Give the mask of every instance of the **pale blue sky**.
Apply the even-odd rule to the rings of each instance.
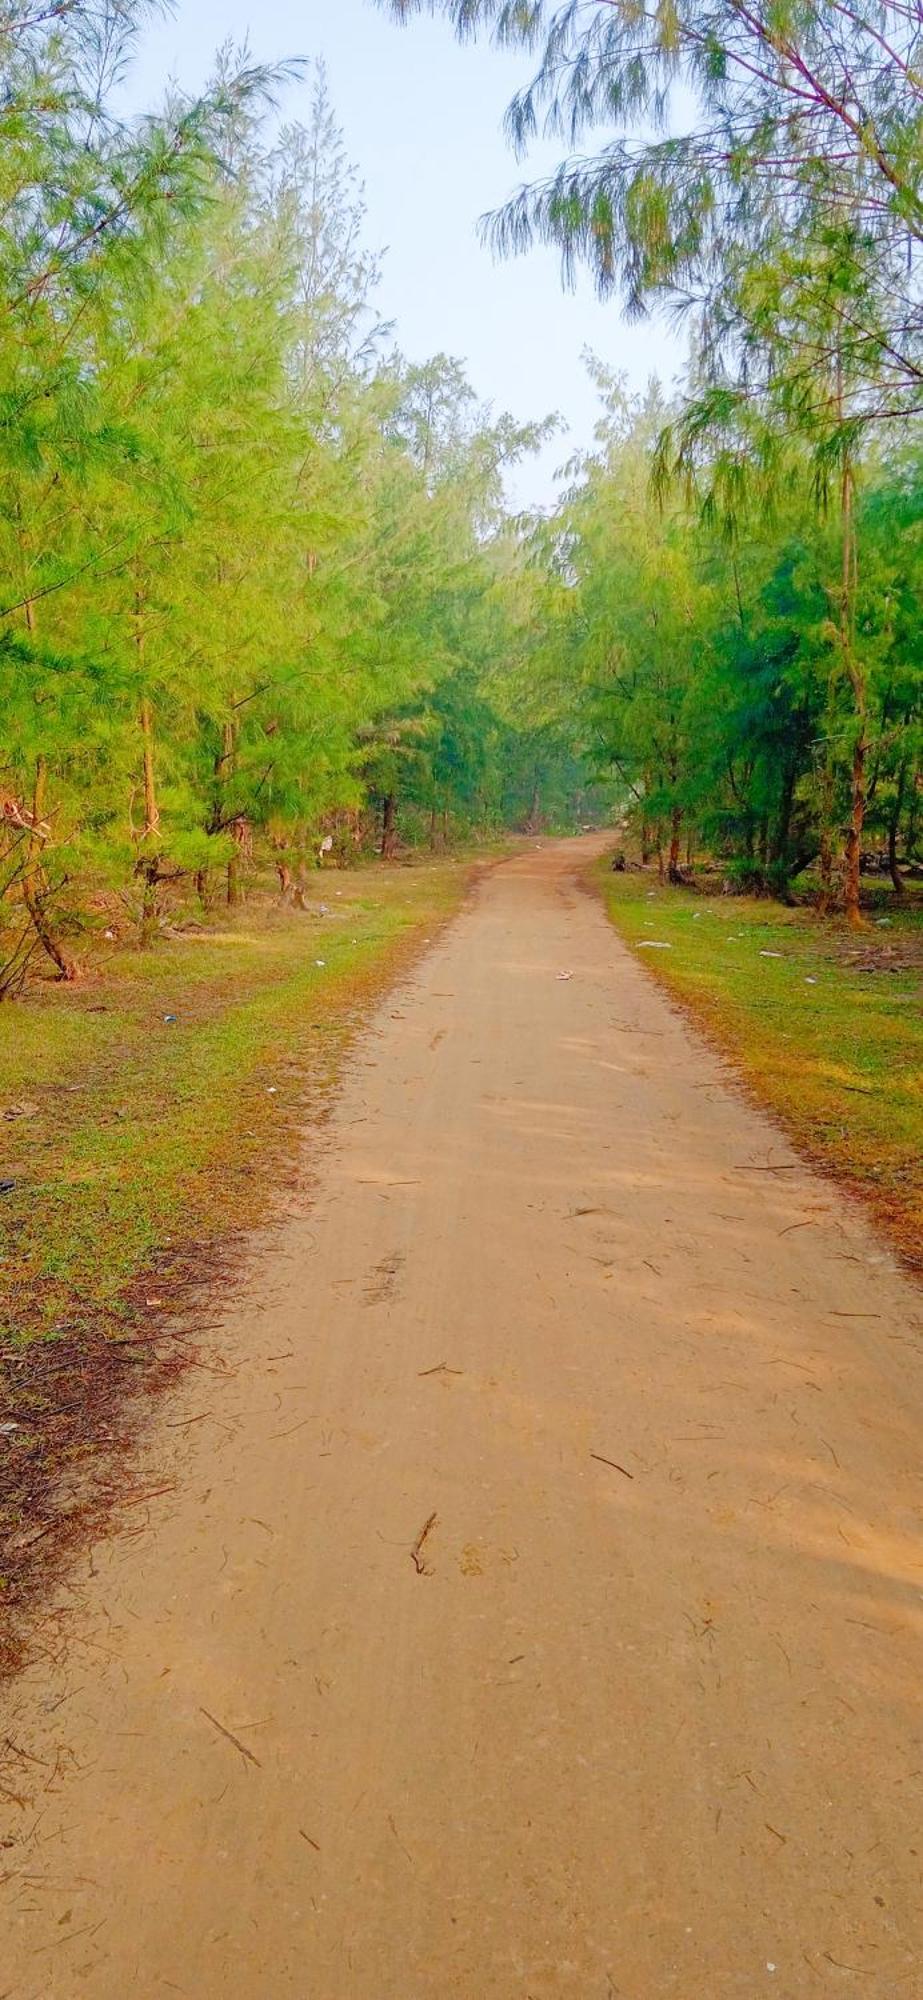
[[[178,0],[175,17],[151,31],[132,81],[132,99],[150,104],[170,75],[189,88],[204,80],[219,41],[247,37],[257,58],[324,57],[336,113],[366,186],[369,244],[387,249],[380,298],[381,316],[394,321],[397,343],[415,361],[441,350],[464,359],[478,396],[524,420],[560,410],[568,432],[516,476],[513,496],[519,504],[547,503],[553,497],[555,468],[574,450],[590,444],[597,403],[579,357],[587,345],[641,388],[654,370],[669,382],[682,356],[677,339],[657,323],[627,326],[615,304],[601,306],[586,283],[575,295],[562,291],[555,256],[542,250],[508,264],[497,264],[476,237],[478,217],[501,201],[524,174],[506,144],[500,125],[507,101],[524,75],[526,59],[480,46],[458,48],[443,21],[421,18],[400,29],[369,0]],[[293,120],[307,110],[309,84],[288,90],[283,113]],[[544,147],[531,156],[533,166],[551,165],[557,155]]]

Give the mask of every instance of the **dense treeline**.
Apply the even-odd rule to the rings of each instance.
[[[899,855],[918,852],[920,810],[920,417],[923,412],[923,85],[920,7],[903,0],[676,0],[650,9],[630,1],[380,0],[399,19],[427,9],[448,16],[460,37],[485,32],[506,49],[521,47],[533,68],[508,109],[509,132],[521,152],[541,130],[571,150],[551,176],[525,185],[489,224],[495,247],[513,254],[540,240],[559,249],[566,278],[583,262],[603,296],[615,292],[635,316],[659,308],[684,317],[694,333],[694,359],[684,391],[671,410],[610,411],[600,449],[554,531],[551,553],[562,581],[561,639],[644,824],[666,835],[673,875],[691,828],[736,859],[741,876],[784,888],[804,862],[817,861],[821,899],[859,922],[863,847],[886,840],[896,888]]]
[[[502,826],[574,825],[617,798],[675,881],[702,845],[723,857],[729,879],[786,895],[804,867],[815,868],[821,903],[859,920],[863,850],[877,848],[899,893],[922,840],[920,633],[923,155],[914,14],[895,1],[839,8],[680,0],[653,20],[614,0],[580,9],[432,0],[464,33],[490,22],[504,42],[540,48],[538,74],[510,109],[513,134],[525,143],[541,117],[573,144],[613,121],[612,140],[516,198],[494,225],[501,249],[548,239],[639,312],[663,303],[693,312],[694,360],[680,397],[632,399],[602,368],[600,435],[556,513],[537,522],[509,516],[504,473],[549,433],[481,408],[456,360],[405,361],[375,316],[377,261],[364,244],[362,199],[319,76],[307,124],[279,129],[274,94],[287,77],[225,52],[205,95],[128,124],[116,114],[122,73],[156,0],[82,0],[32,13],[0,0],[3,124],[0,163],[0,995],[17,991],[30,964],[73,975],[85,937],[106,927],[148,943],[178,899],[238,901],[256,862],[275,864],[282,896],[294,898],[322,849],[339,857]]]
[[[544,559],[560,578],[554,614],[547,620],[538,671],[563,713],[578,696],[600,760],[619,777],[645,851],[657,855],[672,881],[683,880],[692,855],[703,848],[723,859],[728,883],[788,897],[799,873],[813,869],[822,908],[842,906],[857,727],[854,685],[844,668],[841,643],[842,531],[838,515],[818,513],[804,465],[766,518],[732,539],[676,495],[659,496],[651,480],[667,414],[657,393],[631,400],[619,382],[599,377],[606,403],[597,452],[584,463],[569,498],[544,532]],[[874,854],[903,894],[906,864],[923,860],[923,453],[909,445],[887,460],[856,461],[854,643],[862,661],[868,761],[862,830],[865,859]]]
[[[520,532],[504,511],[503,471],[543,435],[480,409],[458,364],[442,356],[414,367],[392,352],[374,314],[376,264],[362,243],[363,204],[319,75],[309,124],[279,130],[271,108],[278,77],[224,56],[207,96],[127,127],[112,110],[145,6],[109,0],[21,17],[7,4],[0,19],[5,131],[0,158],[0,440],[1,990],[15,992],[30,962],[73,974],[83,933],[109,925],[150,940],[177,895],[239,899],[253,854],[275,859],[282,893],[293,895],[324,840],[345,857],[365,839],[393,853],[400,829],[439,841],[449,828],[488,827],[581,808],[582,766],[547,726],[521,727],[502,684],[531,630],[534,581]]]

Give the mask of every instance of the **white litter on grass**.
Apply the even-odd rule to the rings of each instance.
[[[322,959],[315,959],[316,966],[322,968],[326,966],[326,961]]]
[[[779,952],[773,951],[771,950],[761,949],[759,955],[765,958],[781,959],[784,955]]]
[[[810,976],[806,976],[805,982],[814,986],[817,982],[816,978]]]
[[[267,1088],[267,1094],[278,1094],[277,1087],[271,1086]]]
[[[668,942],[652,940],[640,940],[637,949],[643,949],[647,948],[654,949],[672,949],[672,945]]]

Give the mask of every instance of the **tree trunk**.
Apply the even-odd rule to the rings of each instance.
[[[861,713],[860,726],[853,752],[851,790],[852,798],[850,820],[845,849],[845,869],[844,904],[847,920],[854,928],[862,926],[864,922],[861,912],[861,849],[866,803],[866,775],[868,746],[866,736],[865,714]]]
[[[437,810],[434,805],[430,810],[429,825],[429,846],[431,851],[436,851],[438,842],[437,837]]]
[[[234,721],[229,719],[222,726],[222,753],[219,763],[221,781],[224,786],[234,773],[236,757],[236,731]],[[226,878],[226,903],[229,908],[237,908],[242,900],[242,894],[239,846],[235,838],[235,844],[227,863]]]
[[[397,812],[397,796],[392,792],[385,795],[382,806],[381,857],[385,860],[392,860],[396,852],[397,840],[396,818]]]
[[[144,887],[143,891],[140,936],[141,948],[146,949],[153,943],[157,933],[157,890],[159,878],[160,845],[159,841],[160,819],[157,797],[153,721],[151,706],[147,697],[142,697],[139,711],[143,754],[144,822],[142,838],[143,853],[139,865]],[[143,643],[139,630],[138,643],[140,649]]]
[[[833,850],[829,826],[825,824],[821,829],[819,843],[819,866],[820,886],[817,901],[818,912],[823,915],[829,914],[833,903]]]
[[[159,809],[157,800],[152,712],[149,701],[146,697],[141,701],[140,718],[143,747],[144,804],[145,810],[144,839],[149,839],[159,833],[160,827]]]
[[[240,875],[239,854],[236,847],[227,862],[226,883],[226,900],[228,908],[235,908],[239,906],[242,900]]]
[[[903,761],[899,768],[896,796],[888,827],[888,867],[895,894],[899,897],[903,897],[905,893],[905,884],[898,865],[897,848],[906,787],[907,769],[907,762]]]
[[[771,861],[782,866],[788,872],[791,825],[794,802],[794,795],[797,773],[794,765],[789,765],[786,769],[775,836],[770,848],[770,857]]]
[[[78,978],[78,969],[74,961],[67,956],[54,934],[48,913],[48,884],[42,860],[43,848],[41,829],[43,824],[47,771],[45,757],[39,756],[36,761],[33,790],[32,827],[29,837],[27,863],[23,884],[23,899],[32,925],[45,952],[55,965],[62,980],[70,982]]]
[[[671,815],[671,833],[668,866],[668,880],[673,886],[681,885],[683,880],[680,864],[682,813],[681,808],[673,807]]]
[[[842,490],[842,530],[843,538],[841,636],[845,663],[854,699],[857,731],[852,760],[850,818],[845,850],[844,908],[848,923],[855,929],[863,924],[861,909],[861,850],[867,799],[867,768],[868,750],[866,681],[855,655],[854,640],[854,619],[857,579],[857,554],[853,506],[854,494],[852,472],[848,462],[844,468]]]

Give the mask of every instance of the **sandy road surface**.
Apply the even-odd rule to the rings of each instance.
[[[151,1484],[179,1477],[139,1535],[103,1547],[76,1584],[65,1659],[33,1669],[0,1723],[20,1754],[2,1765],[2,1810],[0,1996],[105,2000],[646,2000],[809,2000],[825,1994],[915,2000],[923,1994],[921,1300],[835,1189],[800,1166],[775,1131],[723,1085],[719,1067],[630,960],[572,874],[584,851],[562,843],[506,863],[375,1021],[358,1052],[327,1139],[318,1200],[261,1254],[221,1344],[236,1373],[187,1377],[149,1448]]]

